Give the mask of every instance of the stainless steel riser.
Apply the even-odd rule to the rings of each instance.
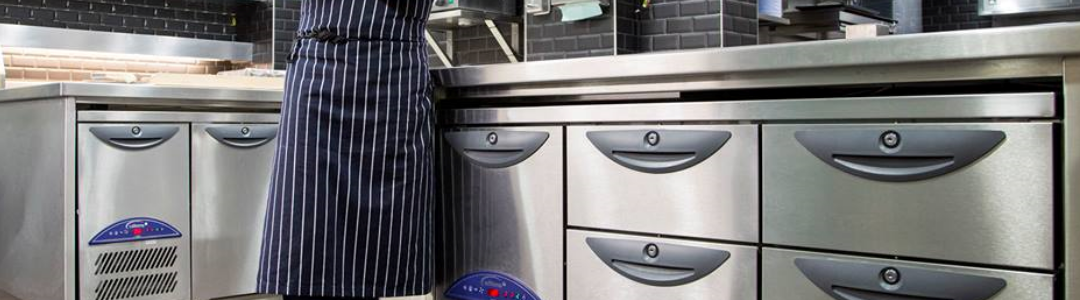
[[[797,251],[768,248],[762,250],[762,300],[787,300],[792,299],[815,300],[851,299],[908,299],[1047,300],[1054,299],[1053,287],[1054,275],[1047,274],[964,267],[903,261]]]
[[[1054,198],[1053,131],[1050,123],[977,123],[969,124],[799,125],[763,125],[763,243],[770,244],[882,254],[1047,270],[1054,270]]]
[[[441,181],[435,208],[435,239],[436,283],[435,296],[441,300],[449,286],[464,275],[479,271],[493,271],[511,275],[529,287],[543,300],[558,300],[563,298],[563,194],[563,132],[561,127],[502,127],[440,132],[436,159],[439,163],[437,176]]]
[[[720,125],[636,126],[572,126],[567,128],[567,194],[569,226],[749,242],[759,242],[758,217],[758,125]],[[654,145],[647,138],[655,136]]]

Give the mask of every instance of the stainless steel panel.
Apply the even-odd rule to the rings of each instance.
[[[998,278],[1006,280],[1006,286],[991,299],[996,300],[1047,300],[1054,299],[1053,292],[1054,276],[1049,274],[1010,271],[913,262],[909,261],[880,259],[768,248],[763,248],[761,272],[762,272],[761,296],[763,300],[788,300],[792,299],[813,300],[831,300],[835,299],[816,286],[801,272],[794,262],[796,258],[815,258],[853,262],[892,265],[899,267],[906,266],[959,274],[966,274]],[[901,275],[901,285],[904,280]]]
[[[73,126],[67,126],[67,101],[57,99],[48,101],[4,103],[0,105],[0,177],[0,295],[7,293],[15,299],[38,300],[72,299],[75,281],[74,250],[74,196],[68,188],[68,172],[75,170],[68,155],[74,148],[66,138],[74,138]]]
[[[573,226],[669,235],[753,242],[759,242],[758,125],[700,125],[660,126],[636,125],[632,126],[576,126],[567,128],[567,205],[568,223]],[[591,132],[619,131],[623,130],[690,130],[731,132],[731,137],[722,147],[706,159],[688,169],[666,174],[650,174],[625,167],[606,157],[585,135]],[[666,140],[661,136],[660,144]]]
[[[1065,254],[1065,271],[1064,278],[1066,299],[1080,299],[1080,186],[1073,183],[1080,182],[1080,57],[1072,57],[1064,61],[1065,72],[1063,138],[1063,160],[1060,165],[1063,169],[1062,187],[1063,191],[1063,223]]]
[[[801,125],[767,125],[763,127],[763,205],[763,243],[851,251],[1043,269],[1054,269],[1054,221],[1053,135],[1050,123],[998,123],[991,124]],[[837,130],[842,129],[885,130],[991,130],[1005,132],[1005,140],[983,158],[964,168],[942,176],[914,182],[888,182],[865,179],[835,169],[813,155],[795,139],[795,132],[805,130]]]
[[[621,78],[630,79],[637,77],[668,78],[694,74],[724,74],[767,71],[858,66],[878,67],[893,64],[908,64],[942,62],[960,60],[984,60],[1021,57],[1056,56],[1080,53],[1080,46],[1068,38],[1080,35],[1080,24],[1056,24],[1052,25],[1002,28],[893,36],[862,40],[823,41],[811,43],[778,44],[708,50],[576,59],[444,69],[434,71],[435,79],[442,87],[455,88],[501,85],[521,85],[544,82],[588,82]]]
[[[174,111],[166,112],[144,111],[79,111],[77,114],[79,122],[182,122],[205,123],[277,123],[280,119],[280,115],[273,113],[221,113],[199,112],[178,112]]]
[[[762,120],[799,120],[882,119],[891,120],[969,118],[1048,118],[1056,116],[1055,98],[1053,93],[1023,93],[1019,94],[994,94],[882,97],[732,101],[677,103],[581,105],[533,107],[457,109],[443,112],[441,121],[447,124],[502,124],[559,123],[635,122],[672,122]]]
[[[65,97],[75,97],[80,103],[118,104],[152,106],[170,106],[181,105],[185,108],[212,108],[219,111],[238,108],[243,110],[274,109],[278,107],[283,98],[283,91],[244,89],[167,87],[149,85],[64,82],[66,83],[50,83],[0,90],[0,102]]]
[[[190,178],[189,151],[190,143],[189,124],[78,124],[78,197],[79,217],[78,224],[79,240],[80,299],[104,299],[109,297],[96,298],[96,290],[105,280],[153,274],[175,273],[174,292],[131,299],[186,299],[190,297]],[[183,236],[178,238],[89,246],[90,240],[99,232],[115,222],[136,217],[149,217],[163,221],[179,229]],[[112,252],[161,248],[176,247],[175,260],[171,267],[142,269],[137,271],[96,274],[100,255]],[[91,128],[119,127],[125,129],[135,126],[165,125],[180,129],[175,135],[156,146],[134,150],[114,146],[99,139],[91,132]],[[133,255],[126,258],[133,264],[147,263]]]
[[[435,160],[440,163],[437,178],[442,179],[435,209],[435,224],[436,297],[440,299],[452,283],[463,275],[482,270],[497,271],[517,277],[545,300],[557,300],[563,298],[563,231],[564,227],[563,208],[563,132],[561,127],[503,127],[468,129],[485,133],[491,130],[545,132],[549,134],[545,143],[534,153],[519,164],[503,168],[485,168],[474,164],[447,145],[442,135],[438,135],[440,149]]]
[[[640,300],[667,299],[694,300],[744,300],[757,299],[757,268],[758,252],[756,247],[698,242],[572,230],[567,230],[567,300],[615,299]],[[586,243],[586,238],[607,238],[679,245],[722,250],[730,253],[730,257],[718,268],[708,275],[695,281],[683,285],[668,287],[660,287],[643,284],[624,277],[606,265],[590,248]],[[801,299],[797,297],[788,299]]]
[[[192,287],[193,299],[200,300],[255,293],[266,202],[276,142],[272,141],[252,148],[243,148],[222,144],[208,133],[208,128],[239,129],[248,126],[275,127],[277,125],[225,125],[193,124],[192,129],[192,229]]]
[[[979,15],[985,16],[994,15],[1003,15],[1029,13],[1039,13],[1074,10],[1080,9],[1080,2],[1073,0],[980,0],[978,9]]]
[[[148,35],[51,28],[46,27],[2,24],[0,28],[0,45],[15,47],[104,52],[109,53],[163,56],[172,56],[229,60],[252,61],[253,43],[232,42]],[[64,38],[41,38],[62,36]]]

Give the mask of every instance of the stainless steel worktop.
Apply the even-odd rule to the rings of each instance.
[[[618,94],[652,92],[706,90],[884,82],[902,82],[1056,76],[1061,76],[1061,57],[1080,54],[1080,43],[1075,42],[1080,33],[1080,24],[1068,23],[1033,26],[889,36],[871,39],[823,41],[705,50],[588,58],[441,69],[432,71],[438,84],[446,90],[449,98],[486,98],[528,96],[576,96],[594,94]]]
[[[203,107],[224,107],[278,109],[284,92],[268,90],[176,87],[157,86],[146,84],[77,83],[48,83],[0,90],[0,102],[63,98],[70,97],[76,98],[77,103],[170,106]]]

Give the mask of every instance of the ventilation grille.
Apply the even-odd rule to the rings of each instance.
[[[176,279],[177,273],[174,272],[170,273],[162,273],[111,279],[99,282],[95,292],[96,296],[95,300],[109,300],[139,297],[170,293],[174,292],[178,283]]]
[[[177,246],[167,247],[149,248],[134,250],[108,252],[99,254],[94,264],[96,268],[95,275],[100,275],[117,273],[134,272],[138,271],[172,267],[175,263],[178,257],[176,254]]]

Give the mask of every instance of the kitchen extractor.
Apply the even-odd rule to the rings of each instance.
[[[448,130],[441,135],[445,141],[438,152],[440,186],[435,210],[436,226],[435,248],[436,274],[436,298],[441,299],[466,300],[487,300],[495,298],[533,300],[563,300],[563,253],[564,249],[563,186],[563,129],[559,127],[504,127],[500,128]]]

